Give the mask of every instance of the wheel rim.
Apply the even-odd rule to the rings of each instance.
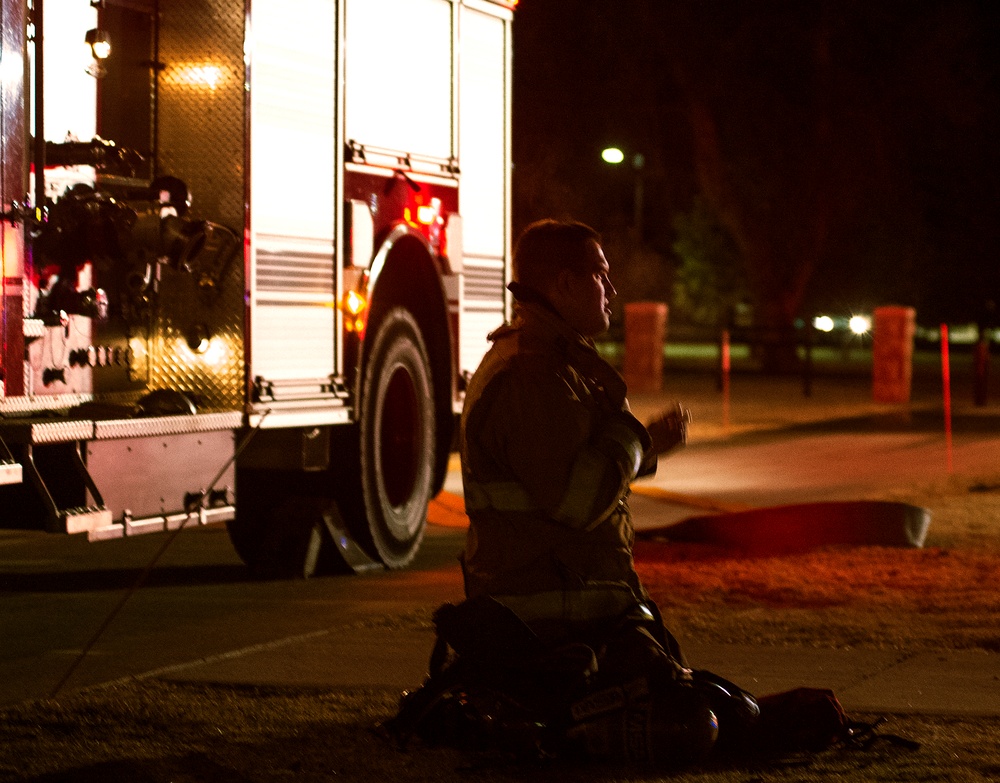
[[[396,367],[386,388],[380,432],[380,467],[386,497],[393,507],[400,508],[412,497],[419,467],[417,457],[420,452],[422,434],[418,400],[413,379],[405,367]]]

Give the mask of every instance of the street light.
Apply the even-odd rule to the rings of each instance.
[[[641,243],[643,232],[643,222],[644,182],[642,173],[645,166],[645,156],[640,153],[634,153],[631,158],[631,166],[634,173],[633,207],[632,226],[636,236]],[[601,151],[601,156],[604,161],[612,165],[619,165],[625,161],[626,155],[619,147],[608,147]]]
[[[622,163],[624,160],[624,153],[619,149],[615,147],[604,148],[601,154],[602,159],[607,163],[615,165]]]

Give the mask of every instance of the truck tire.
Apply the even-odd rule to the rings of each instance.
[[[309,578],[323,569],[318,567],[323,539],[322,519],[314,505],[288,491],[287,485],[291,484],[294,477],[273,472],[241,471],[237,478],[238,498],[236,518],[226,523],[230,539],[237,553],[250,570],[252,576],[259,579],[282,579]]]
[[[361,488],[367,524],[355,533],[361,546],[390,569],[404,568],[414,559],[423,537],[433,481],[435,442],[435,413],[428,355],[419,327],[411,314],[404,308],[393,308],[380,320],[364,370],[361,390],[359,418]]]

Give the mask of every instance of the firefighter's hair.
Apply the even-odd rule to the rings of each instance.
[[[544,292],[560,270],[582,271],[587,243],[592,241],[600,243],[600,236],[596,230],[580,222],[546,219],[532,223],[523,230],[516,244],[513,257],[513,280],[538,292]]]

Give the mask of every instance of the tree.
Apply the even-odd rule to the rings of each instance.
[[[735,240],[753,291],[758,322],[777,336],[762,354],[765,370],[782,370],[798,361],[794,348],[781,333],[792,329],[838,213],[852,206],[844,178],[848,160],[834,131],[835,86],[831,51],[832,23],[822,4],[754,6],[754,13],[740,13],[746,7],[739,3],[678,3],[671,42],[673,76],[683,88],[688,122],[693,137],[694,169],[700,191]]]
[[[716,327],[728,325],[738,305],[748,298],[749,293],[737,246],[732,237],[703,198],[696,198],[690,211],[675,214],[672,224],[676,237],[673,250],[679,262],[673,287],[672,306],[672,321],[682,320],[699,326]]]

